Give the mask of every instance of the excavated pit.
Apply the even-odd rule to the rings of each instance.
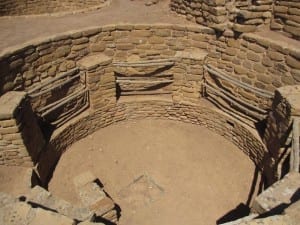
[[[227,221],[247,215],[249,211],[248,205],[256,194],[260,180],[260,176],[255,169],[253,162],[248,158],[235,146],[227,140],[204,127],[173,121],[147,119],[120,123],[104,128],[73,144],[61,158],[55,170],[48,189],[54,194],[75,204],[80,203],[74,189],[73,179],[82,172],[89,171],[99,178],[108,193],[121,208],[121,216],[118,224],[160,224],[165,225],[170,224],[213,224]],[[232,211],[230,215],[225,214]]]
[[[237,1],[225,1],[210,5],[205,1],[147,1],[150,10],[144,7],[145,2],[112,1],[112,5],[102,10],[74,16],[66,14],[87,11],[107,6],[111,1],[93,0],[83,2],[76,6],[75,1],[67,1],[66,9],[49,4],[45,10],[38,5],[44,1],[37,0],[31,7],[24,8],[21,2],[13,6],[10,0],[4,0],[0,15],[4,32],[0,38],[5,39],[0,46],[5,47],[20,43],[24,44],[3,50],[0,55],[0,190],[14,196],[0,193],[0,223],[12,225],[19,224],[19,219],[30,225],[63,223],[69,225],[103,222],[107,225],[148,224],[221,224],[246,216],[241,220],[250,220],[257,216],[273,213],[273,207],[284,205],[280,212],[297,200],[299,169],[299,56],[299,32],[292,28],[298,24],[294,20],[297,16],[296,3],[289,1],[289,21],[279,10],[286,1],[259,1],[255,2]],[[183,15],[190,21],[184,21],[174,13]],[[73,23],[76,16],[81,17],[81,23]],[[282,198],[284,188],[288,188],[289,194]],[[51,18],[39,13],[54,13]],[[283,224],[290,224],[283,214]],[[256,197],[264,188],[268,188],[265,192]],[[278,180],[282,187],[275,187]]]

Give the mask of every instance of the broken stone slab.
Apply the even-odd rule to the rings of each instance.
[[[275,211],[280,213],[292,203],[299,199],[300,199],[300,194],[299,190],[300,184],[300,173],[293,172],[288,174],[281,180],[275,183],[264,191],[255,199],[251,210],[255,213],[261,214],[269,212],[270,210]]]
[[[90,210],[94,212],[97,217],[101,217],[111,211],[115,208],[115,205],[113,201],[106,194],[96,182],[94,182],[98,179],[90,172],[85,172],[75,177],[73,181],[76,188],[76,190],[80,199],[84,206],[88,207]],[[115,217],[117,216],[115,212]]]
[[[75,225],[76,223],[75,221],[65,216],[49,211],[38,208],[37,209],[33,209],[35,214],[33,218],[29,223],[28,225],[42,225],[40,224],[47,225]]]
[[[95,182],[97,179],[97,177],[93,175],[90,171],[89,171],[82,173],[76,176],[73,180],[73,182],[76,188],[79,188],[84,186],[89,183]]]
[[[70,203],[64,200],[52,195],[51,193],[39,186],[35,186],[31,191],[27,198],[27,202],[33,205],[35,204],[38,205],[54,210],[61,214],[73,219],[77,220],[82,221],[88,220],[89,221],[93,220],[94,214],[93,212],[86,207],[76,207],[74,206]]]

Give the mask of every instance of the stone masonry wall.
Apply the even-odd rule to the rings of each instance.
[[[217,40],[211,43],[216,46],[208,56],[206,63],[214,66],[235,79],[252,86],[273,93],[275,89],[284,86],[298,84],[300,83],[300,52],[297,46],[292,46],[282,41],[275,41],[270,38],[261,36],[256,34],[245,34],[239,39],[223,36]],[[239,98],[252,102],[264,109],[269,109],[271,105],[271,101],[266,98],[261,98],[250,92],[242,89],[238,89],[227,82],[220,80],[219,86],[229,90]]]
[[[29,15],[49,13],[53,13],[71,11],[76,11],[80,10],[81,11],[84,9],[101,7],[103,3],[108,0],[87,0],[83,1],[57,0],[1,0],[0,5],[0,16],[10,16]]]
[[[65,34],[54,36],[42,41],[38,40],[29,45],[16,47],[16,49],[9,49],[0,55],[0,94],[14,90],[27,90],[39,84],[43,81],[55,76],[61,72],[70,70],[76,67],[77,61],[90,54],[95,54],[100,52],[118,61],[124,61],[130,56],[134,55],[138,56],[143,60],[175,57],[176,51],[181,51],[189,49],[199,49],[208,50],[210,47],[208,40],[215,39],[213,30],[194,26],[190,27],[163,24],[161,25],[127,25],[111,25],[74,32],[69,32]]]
[[[95,111],[86,112],[79,117],[71,121],[67,127],[57,129],[51,139],[47,148],[40,159],[38,169],[41,180],[46,183],[57,161],[62,153],[72,144],[82,138],[83,138],[99,129],[124,120],[132,120],[148,118],[161,119],[167,119],[191,123],[206,127],[223,136],[231,141],[236,145],[263,171],[267,173],[270,169],[265,162],[269,159],[267,151],[257,135],[248,130],[238,122],[227,116],[220,111],[211,108],[205,105],[197,104],[178,104],[171,101],[161,101],[150,100],[144,101],[121,102],[116,104],[110,104],[99,108]]]
[[[204,63],[210,63],[233,77],[258,88],[272,92],[278,87],[300,83],[300,50],[295,46],[255,34],[245,34],[240,38],[236,39],[230,35],[217,37],[212,29],[195,26],[183,26],[163,24],[159,25],[125,25],[111,25],[74,32],[69,32],[61,35],[55,36],[43,41],[38,40],[29,45],[7,50],[0,55],[0,94],[14,90],[20,91],[29,90],[43,81],[76,67],[78,61],[85,56],[100,53],[110,57],[117,61],[126,61],[128,57],[133,55],[137,56],[142,60],[169,58],[175,57],[177,52],[193,50],[199,50],[209,53],[204,59]],[[231,91],[237,96],[257,103],[265,108],[269,107],[270,103],[259,97],[231,87]]]
[[[45,142],[29,102],[26,98],[26,93],[22,92],[9,92],[0,98],[0,106],[1,104],[0,113],[0,165],[15,166],[32,166],[37,160],[40,152],[44,146]]]
[[[260,26],[270,24],[271,15],[273,0],[263,0],[259,1],[239,0],[232,1],[224,0],[215,0],[211,1],[207,0],[171,0],[170,7],[175,12],[180,14],[185,15],[188,20],[192,20],[197,23],[211,27],[217,30],[223,31],[227,29],[231,29],[238,32],[242,33],[247,32],[252,32],[256,30]]]
[[[27,91],[61,72],[65,72],[77,67],[86,72],[86,79],[91,104],[89,109],[96,110],[95,114],[112,113],[120,110],[112,105],[116,104],[114,67],[110,64],[115,61],[126,61],[133,56],[141,60],[174,59],[174,65],[168,70],[174,75],[174,81],[172,87],[172,99],[175,104],[198,104],[203,80],[203,64],[210,64],[227,73],[231,76],[250,85],[272,92],[275,88],[289,84],[299,84],[299,50],[285,44],[254,34],[245,34],[237,40],[230,35],[217,37],[212,29],[195,26],[183,26],[164,24],[149,25],[145,24],[141,25],[121,24],[88,29],[81,31],[73,31],[55,36],[42,41],[38,40],[24,46],[19,46],[14,49],[9,49],[0,54],[0,72],[1,76],[0,87],[2,94],[11,91]],[[223,85],[238,97],[254,102],[263,108],[270,109],[270,102],[260,97],[238,89],[223,82],[215,81],[219,85]],[[75,127],[70,126],[66,130],[72,129],[69,133],[62,133],[60,137],[64,140],[57,144],[51,141],[50,146],[56,147],[60,145],[62,150],[75,140],[78,134],[85,132],[84,126],[74,135],[75,139],[72,142],[72,131]],[[118,118],[110,116],[94,119],[87,118],[83,120],[92,121],[88,126],[91,131],[100,128],[102,123],[109,124]],[[90,63],[90,56],[98,59],[100,55],[110,59],[104,64],[97,64],[101,67],[81,68],[82,60]],[[251,157],[259,157],[259,162],[272,159],[263,151],[258,150],[258,152],[250,153]],[[47,158],[45,166],[51,157],[58,158],[62,151],[53,151]],[[261,167],[265,173],[273,174],[271,170]],[[265,165],[272,167],[274,163],[270,162]],[[149,110],[154,115],[163,115]],[[179,116],[185,118],[186,112]],[[42,153],[47,156],[47,151]]]
[[[300,40],[300,2],[297,0],[276,0],[275,3],[274,8],[273,17],[271,25],[271,29],[278,31],[282,31],[283,32],[290,37]]]

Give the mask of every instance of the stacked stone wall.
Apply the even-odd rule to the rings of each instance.
[[[33,162],[37,162],[40,151],[43,149],[45,143],[39,127],[29,102],[25,97],[25,93],[19,92],[10,92],[1,97],[0,102],[1,106],[0,113],[0,165],[17,166],[33,166]]]
[[[121,121],[135,120],[148,118],[157,119],[165,119],[178,121],[195,124],[206,127],[224,137],[234,143],[238,147],[264,172],[271,170],[265,163],[268,158],[267,152],[263,144],[257,134],[253,133],[239,123],[222,112],[211,108],[206,105],[197,104],[191,105],[174,103],[171,101],[160,101],[151,100],[147,101],[133,101],[107,105],[94,111],[87,112],[72,121],[67,127],[56,130],[51,139],[48,146],[40,160],[38,168],[41,179],[46,182],[53,169],[56,162],[60,156],[70,145],[94,132],[99,129]]]
[[[211,1],[205,0],[194,0],[190,1],[184,0],[172,0],[170,4],[170,8],[177,13],[185,15],[188,20],[192,20],[197,23],[211,27],[217,30],[223,31],[227,29],[231,29],[238,32],[242,33],[247,32],[251,32],[257,30],[257,28],[270,23],[273,1],[273,0],[252,1],[244,0],[229,1],[227,0],[215,0]]]
[[[94,9],[102,7],[107,0],[87,0],[83,1],[55,0],[1,0],[0,5],[0,16],[11,16],[28,15],[41,14],[50,13],[54,13],[70,11],[70,12],[75,11],[82,11],[85,9],[87,10],[92,8]]]
[[[119,107],[127,110],[129,105],[121,105],[123,98],[117,103],[116,94],[116,87],[114,62],[126,62],[133,57],[137,60],[146,61],[165,59],[174,60],[174,65],[167,70],[173,74],[172,92],[171,97],[172,104],[180,104],[188,109],[190,104],[200,104],[202,83],[208,74],[203,70],[203,65],[212,65],[236,79],[255,87],[273,92],[277,87],[293,84],[299,84],[299,50],[285,44],[254,34],[245,34],[236,40],[232,35],[217,37],[212,29],[195,26],[183,26],[163,24],[149,25],[141,25],[121,24],[87,29],[83,31],[74,31],[52,37],[43,41],[39,40],[25,46],[20,46],[15,49],[5,50],[0,57],[0,69],[1,75],[0,86],[2,94],[11,91],[28,91],[45,81],[57,76],[60,72],[65,72],[77,67],[86,74],[86,86],[89,92],[90,109],[95,110],[94,117],[81,118],[88,124],[77,123],[80,127],[74,135],[73,130],[77,125],[71,125],[66,129],[66,133],[61,133],[57,143],[53,141],[49,145],[61,150],[43,152],[44,156],[50,152],[44,165],[47,165],[47,160],[52,157],[57,158],[67,146],[88,133],[119,120],[125,120]],[[256,104],[269,111],[271,103],[256,95],[240,89],[223,81],[213,80],[218,85],[222,85],[243,101],[245,99]],[[136,104],[135,114],[127,113],[125,115],[138,115],[140,108],[146,107],[142,115],[147,118],[147,109],[153,117],[164,118],[169,111],[159,111],[164,108],[159,106],[158,112],[154,112],[155,106],[147,102],[150,108]],[[247,153],[253,158],[260,157],[257,163],[264,170],[262,160],[271,160],[268,153],[259,150]],[[193,117],[185,111],[178,115],[176,110],[170,113],[184,121],[197,122],[197,117],[208,119],[202,115]],[[98,59],[100,54],[109,59],[103,64],[92,65],[90,57]],[[242,149],[255,149],[247,144],[256,141],[247,139],[247,143]],[[245,140],[237,135],[233,141],[240,144],[239,140]],[[84,69],[81,65],[84,60],[88,66]],[[102,114],[107,112],[116,114],[106,116]],[[273,167],[272,161],[265,164]],[[234,137],[233,133],[228,133],[230,137]],[[214,120],[208,126],[213,126]],[[227,122],[222,120],[223,126]],[[234,134],[243,133],[240,131]]]
[[[5,51],[0,57],[0,72],[1,76],[0,85],[0,93],[15,90],[28,90],[46,80],[58,74],[75,68],[78,61],[85,56],[95,54],[100,52],[118,61],[125,61],[129,56],[136,55],[142,60],[147,60],[174,57],[177,52],[201,49],[209,53],[208,57],[204,59],[204,63],[210,63],[241,81],[262,89],[272,92],[278,87],[300,83],[299,49],[281,41],[273,41],[269,38],[253,34],[245,34],[240,38],[236,39],[230,36],[216,37],[212,29],[193,26],[161,25],[113,25],[100,28],[89,29],[85,31],[73,32],[57,36],[22,47],[18,47],[14,50]],[[238,96],[268,107],[270,104],[242,90],[238,90],[230,89]]]
[[[300,52],[296,45],[294,47],[282,41],[275,41],[268,37],[263,37],[258,34],[244,34],[239,40],[232,37],[221,36],[218,40],[211,42],[215,47],[208,56],[206,63],[214,66],[234,78],[252,86],[273,93],[275,89],[283,86],[299,84],[300,82]],[[272,101],[267,98],[260,98],[254,93],[252,93],[243,89],[238,89],[227,82],[220,80],[219,86],[229,90],[237,96],[237,97],[254,103],[265,109],[269,109]]]
[[[271,29],[284,32],[287,36],[300,40],[300,2],[297,0],[276,0],[275,2],[273,15],[273,19],[271,25]]]

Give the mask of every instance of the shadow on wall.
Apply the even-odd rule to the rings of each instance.
[[[254,171],[252,182],[249,192],[248,197],[248,198],[245,205],[245,203],[239,203],[238,206],[231,210],[223,216],[216,221],[216,224],[221,224],[232,221],[236,220],[243,217],[248,216],[250,212],[250,208],[253,201],[257,194],[261,193],[263,189],[263,183],[264,185],[263,179],[258,168],[256,167]]]

